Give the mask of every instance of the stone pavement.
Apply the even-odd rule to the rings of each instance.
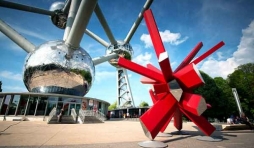
[[[0,147],[4,147],[8,148],[13,147],[24,147],[61,148],[70,148],[68,147],[80,148],[139,148],[138,142],[140,142],[149,140],[144,134],[140,124],[138,121],[128,121],[106,121],[105,123],[93,124],[47,124],[46,122],[36,121],[0,121]],[[254,132],[250,130],[230,131],[215,131],[212,135],[212,137],[221,138],[222,142],[210,142],[197,140],[196,137],[204,136],[192,122],[183,123],[183,131],[189,132],[189,135],[174,135],[171,137],[156,137],[155,140],[167,143],[169,148],[194,148],[198,147],[215,148],[254,148]],[[171,122],[165,132],[166,134],[176,130]]]

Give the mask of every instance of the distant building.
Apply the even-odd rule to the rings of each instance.
[[[0,121],[2,119],[1,118],[16,117],[24,116],[31,119],[33,118],[37,118],[41,117],[41,121],[49,116],[49,114],[54,107],[56,108],[56,114],[58,114],[63,107],[64,109],[63,115],[70,116],[71,114],[71,110],[73,107],[76,111],[78,113],[80,109],[83,110],[88,110],[99,111],[104,114],[106,115],[108,110],[109,103],[105,101],[99,99],[87,97],[74,96],[70,95],[57,94],[41,93],[32,93],[26,92],[28,93],[0,93]]]

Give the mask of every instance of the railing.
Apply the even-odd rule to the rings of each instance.
[[[51,111],[49,115],[47,123],[49,123],[52,118],[56,113],[56,107],[54,107]]]
[[[86,115],[87,116],[93,116],[100,120],[101,121],[105,121],[106,120],[106,116],[102,113],[98,111],[97,112],[92,110],[84,110],[80,109],[79,111],[79,115],[78,115],[81,120],[82,123],[84,123]]]
[[[81,120],[82,123],[84,123],[85,118],[85,114],[83,110],[81,108],[79,111],[79,116]]]
[[[83,112],[85,116],[94,116],[94,112],[91,110],[82,110],[82,112]]]
[[[74,108],[72,108],[71,111],[71,115],[74,121],[77,122],[77,114]]]
[[[105,115],[106,114],[104,114],[101,112],[97,111],[96,113],[97,117],[98,118],[102,120],[103,121],[107,120],[107,119]]]
[[[82,111],[85,115],[86,116],[94,116],[98,119],[102,121],[105,121],[106,120],[106,116],[102,113],[98,111],[88,110],[82,110]]]

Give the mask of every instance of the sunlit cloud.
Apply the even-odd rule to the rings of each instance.
[[[166,43],[170,43],[172,45],[178,45],[184,42],[189,38],[186,36],[182,38],[181,39],[181,34],[179,33],[173,33],[168,30],[163,31],[165,32],[161,32],[161,31],[159,32],[162,40],[162,42]],[[152,46],[152,42],[149,34],[142,34],[141,38],[140,36],[141,42],[142,40],[145,44],[145,48],[153,47]]]
[[[147,52],[143,53],[145,54],[141,54],[137,56],[133,59],[133,62],[137,63],[144,66],[150,63],[151,63],[152,54]]]
[[[232,57],[229,58],[225,60],[219,60],[223,58],[223,54],[221,53],[217,53],[217,57],[216,59],[214,58],[213,57],[204,62],[203,63],[200,69],[208,74],[213,77],[220,76],[224,78],[225,78],[230,74],[240,65],[252,62],[254,62],[254,57],[253,59],[254,51],[254,25],[254,20],[253,20],[248,27],[242,30],[242,36],[239,45],[237,46],[237,50],[233,53]]]
[[[14,73],[10,71],[1,71],[0,73],[0,77],[2,77],[8,79],[22,81],[22,74],[18,73]]]

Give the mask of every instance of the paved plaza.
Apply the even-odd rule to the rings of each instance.
[[[93,124],[47,124],[46,122],[36,121],[0,121],[0,147],[33,147],[52,148],[61,147],[68,148],[66,147],[83,148],[139,148],[138,142],[140,142],[149,140],[144,134],[140,124],[138,121],[129,121],[125,120],[123,121],[106,121],[105,123]],[[220,142],[210,142],[197,140],[196,137],[204,136],[192,122],[183,123],[183,131],[188,132],[190,135],[174,135],[171,137],[156,137],[155,140],[165,142],[169,148],[195,148],[199,147],[206,148],[254,148],[254,132],[250,130],[226,131],[215,131],[212,135],[212,137],[222,139]],[[176,130],[171,122],[165,132],[166,133],[170,133]]]

